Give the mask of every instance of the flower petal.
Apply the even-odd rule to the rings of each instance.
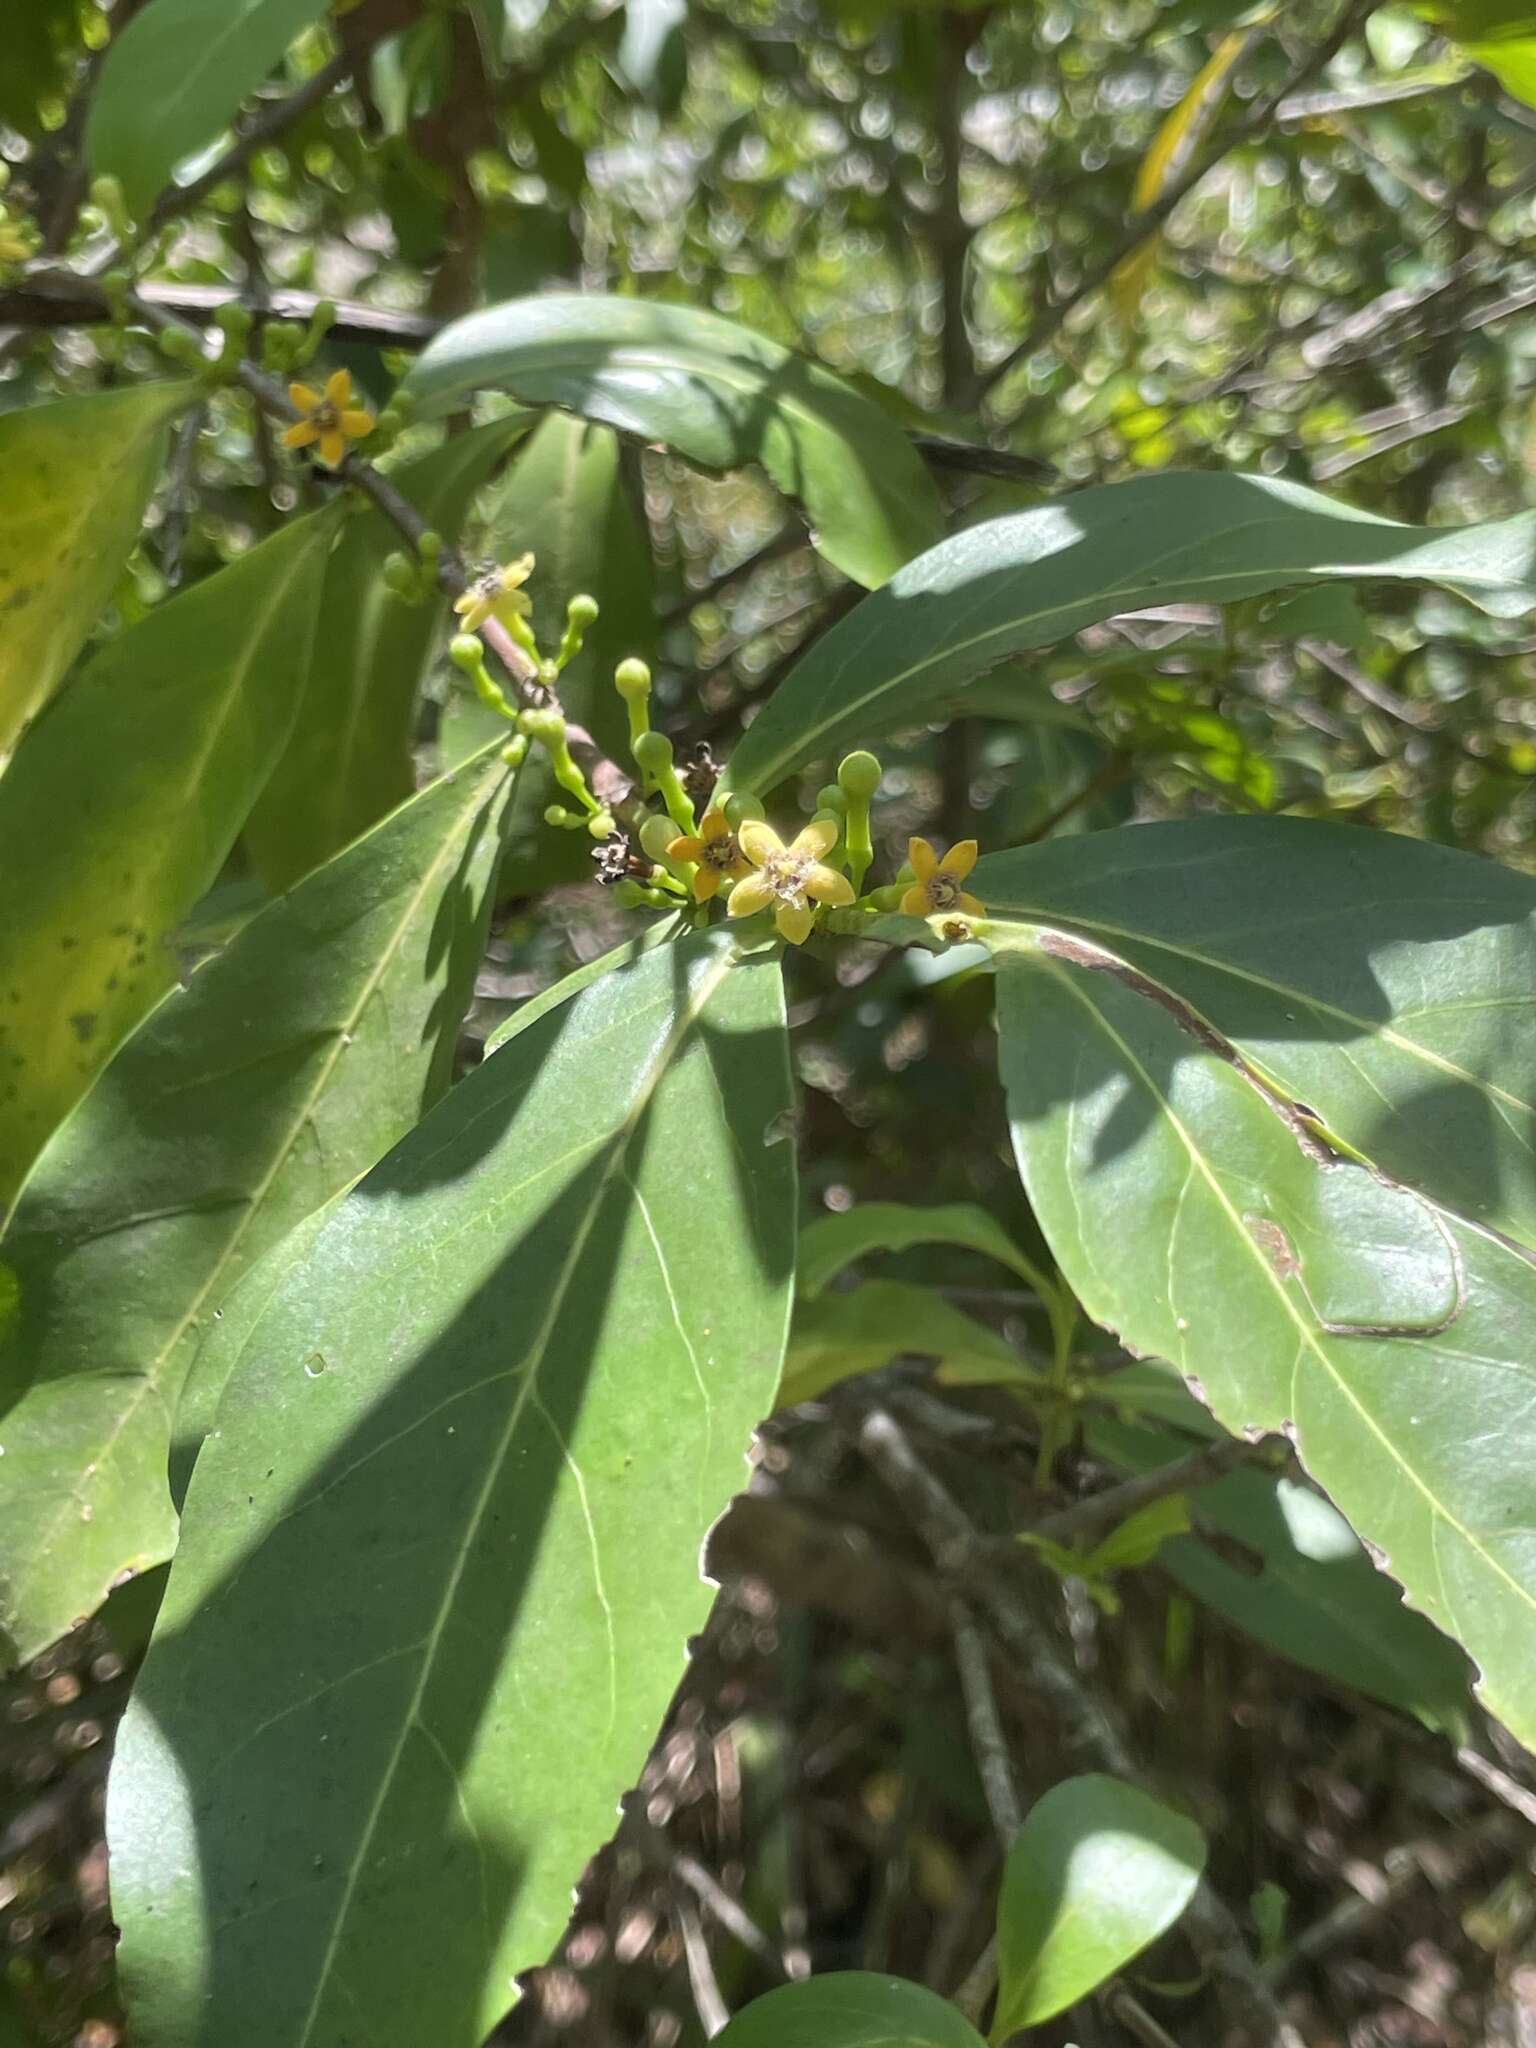
[[[711,901],[717,893],[723,881],[722,872],[717,868],[707,864],[697,867],[693,878],[692,889],[695,900],[701,903]]]
[[[702,836],[690,836],[685,835],[675,838],[667,844],[666,850],[668,857],[676,860],[697,862],[703,860],[706,850]]]
[[[705,813],[699,828],[699,836],[702,841],[709,842],[726,839],[730,833],[730,828],[722,810],[712,808]]]
[[[319,439],[319,431],[309,419],[296,423],[285,430],[281,438],[284,446],[291,448],[302,448],[310,445]]]
[[[906,890],[900,900],[899,907],[901,914],[925,917],[931,913],[931,907],[926,890],[922,885],[917,884]]]
[[[778,907],[775,916],[775,924],[782,937],[792,944],[802,944],[809,936],[815,920],[814,910],[808,906],[798,906],[782,902]]]
[[[944,856],[939,866],[957,880],[963,879],[972,871],[978,856],[978,842],[974,839],[968,839],[954,845]]]
[[[319,440],[319,446],[322,459],[333,468],[339,465],[345,457],[347,452],[345,438],[339,428],[321,433]]]
[[[371,433],[376,423],[373,414],[363,409],[347,409],[340,413],[340,422],[342,430],[350,439],[360,439]]]
[[[957,897],[955,907],[970,916],[985,916],[986,907],[982,901],[970,893],[962,892]]]
[[[758,867],[769,859],[784,850],[783,843],[776,832],[763,821],[747,820],[739,828],[738,841],[746,858]]]
[[[311,386],[301,382],[292,382],[288,387],[288,394],[291,402],[299,411],[310,412],[318,409],[323,402],[322,394]]]
[[[856,902],[855,892],[849,878],[826,866],[815,864],[805,872],[803,886],[806,894],[813,899],[835,906],[847,906]]]
[[[927,882],[936,871],[939,864],[935,850],[925,839],[916,836],[909,838],[908,847],[909,859],[919,884]]]
[[[469,591],[456,601],[455,609],[460,612],[462,629],[473,634],[482,626],[490,614],[491,608],[489,599]]]
[[[331,374],[326,383],[325,390],[325,398],[334,406],[339,409],[346,407],[350,403],[352,395],[352,381],[350,373],[345,369],[338,369]]]
[[[773,901],[773,889],[762,875],[752,874],[736,883],[727,902],[727,913],[732,917],[748,916],[765,908]]]
[[[836,843],[840,828],[837,822],[831,819],[816,819],[804,826],[796,838],[790,850],[795,855],[819,861]]]

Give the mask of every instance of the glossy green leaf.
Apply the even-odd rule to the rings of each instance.
[[[922,1985],[903,1979],[866,1972],[835,1972],[778,1987],[750,2003],[715,2037],[721,2048],[982,2048],[981,2038],[955,2007]]]
[[[93,171],[118,178],[130,211],[144,218],[182,160],[216,139],[302,31],[326,14],[328,0],[149,0],[112,41],[91,96],[86,131],[86,153]]]
[[[1536,604],[1536,512],[1459,530],[1417,528],[1382,519],[1290,482],[1214,472],[1164,474],[1095,488],[968,529],[930,550],[828,632],[780,684],[735,750],[728,774],[733,787],[766,792],[798,768],[892,729],[924,722],[1005,657],[1055,641],[1114,614],[1172,600],[1224,602],[1318,580],[1390,578],[1443,584],[1497,615],[1516,615]]]
[[[104,647],[32,731],[0,783],[0,1206],[11,1202],[40,1148],[119,1044],[178,977],[174,931],[215,878],[286,739],[302,693],[334,515],[328,511],[297,522],[160,608]]]
[[[0,1248],[20,1299],[0,1335],[0,1398],[14,1402],[0,1419],[0,1628],[18,1659],[30,1657],[100,1603],[116,1576],[168,1558],[176,1541],[165,1470],[178,1394],[205,1330],[244,1271],[298,1222],[381,1157],[448,1086],[458,1029],[478,964],[508,801],[508,773],[494,753],[430,788],[250,922],[145,1021],[40,1156]]]
[[[663,442],[697,464],[723,470],[759,463],[783,492],[802,503],[824,556],[856,582],[877,586],[941,531],[939,499],[927,472],[895,422],[824,367],[710,311],[594,294],[552,294],[507,302],[461,318],[427,347],[403,387],[426,412],[446,411],[477,387],[497,385],[529,403],[559,406],[643,439]]]
[[[627,713],[612,683],[614,669],[625,656],[653,657],[655,630],[649,539],[625,488],[619,440],[608,429],[551,413],[534,430],[487,509],[488,545],[504,560],[532,551],[537,565],[528,585],[533,625],[542,647],[553,652],[565,629],[567,601],[579,592],[593,596],[602,607],[579,652],[560,675],[560,701],[569,718],[587,730],[608,758],[627,763]],[[540,749],[535,751],[520,785],[510,838],[507,872],[508,890],[521,894],[558,882],[591,877],[593,844],[587,834],[556,832],[543,822],[546,805],[565,800]],[[446,759],[484,742],[505,723],[466,688],[451,698],[444,717],[443,748]]]
[[[264,882],[276,893],[327,860],[412,794],[416,786],[412,753],[419,693],[433,652],[446,646],[446,603],[410,604],[387,588],[382,565],[401,545],[399,532],[374,509],[359,507],[344,529],[328,565],[307,688],[291,737],[245,827],[245,843]],[[394,482],[435,531],[454,543],[474,495],[520,429],[515,419],[454,436],[444,446],[391,474]]]
[[[1059,1782],[1030,1809],[1007,1857],[998,1911],[998,1999],[992,2039],[996,2042],[1064,2011],[1128,1963],[1177,1920],[1193,1894],[1205,1862],[1205,1841],[1197,1825],[1132,1784],[1097,1773]]]
[[[920,1244],[946,1244],[976,1251],[1014,1271],[1030,1286],[1036,1282],[1035,1268],[1001,1227],[982,1207],[966,1203],[927,1206],[890,1202],[863,1202],[841,1213],[816,1218],[801,1230],[796,1284],[806,1298],[817,1294],[847,1265],[874,1252],[901,1252]]]
[[[1493,74],[1510,93],[1530,104],[1536,104],[1536,11],[1523,0],[1422,0],[1415,10],[1451,36],[1467,55]]]
[[[1283,819],[1227,818],[1102,833],[985,859],[973,883],[994,916],[1078,932],[1178,994],[1291,1096],[1389,1173],[1466,1215],[1536,1243],[1536,879],[1473,856],[1400,837],[1346,826]]]
[[[1403,1602],[1400,1589],[1374,1566],[1344,1518],[1317,1491],[1276,1474],[1242,1471],[1207,1484],[1191,1496],[1197,1530],[1231,1540],[1214,1544],[1197,1535],[1167,1544],[1159,1561],[1187,1592],[1242,1631],[1300,1665],[1401,1710],[1458,1739],[1464,1739],[1471,1708],[1471,1681],[1466,1659],[1454,1644]],[[1178,1457],[1191,1447],[1187,1438],[1095,1418],[1086,1426],[1089,1449],[1130,1471],[1145,1471]]]
[[[167,424],[192,396],[187,385],[158,383],[64,399],[0,415],[0,471],[7,484],[0,505],[0,730],[0,763],[10,753],[26,723],[44,706],[86,639],[124,570],[163,459]]]
[[[822,1295],[798,1302],[778,1405],[781,1409],[810,1399],[852,1376],[878,1369],[901,1354],[926,1355],[953,1369],[961,1383],[1002,1379],[1017,1381],[1031,1377],[1026,1366],[1006,1340],[931,1289],[895,1281],[871,1280],[849,1291]]]
[[[548,1012],[461,1083],[328,1217],[255,1320],[193,1474],[166,1606],[115,1755],[108,1814],[123,1981],[144,2037],[166,2048],[243,2038],[319,2048],[353,2035],[377,2048],[472,2047],[513,2000],[515,1973],[543,1959],[562,1929],[583,1863],[613,1829],[617,1798],[635,1779],[710,1599],[698,1569],[703,1535],[746,1476],[745,1445],[779,1378],[789,1299],[795,1192],[792,1147],[776,1140],[790,1103],[781,977],[771,952],[743,959],[719,930],[660,947]]]
[[[1016,1152],[1039,1223],[1088,1313],[1131,1346],[1172,1360],[1228,1429],[1286,1430],[1309,1470],[1422,1611],[1463,1644],[1482,1669],[1483,1698],[1525,1740],[1536,1732],[1536,1534],[1529,1477],[1536,1451],[1529,1336],[1536,1314],[1536,1266],[1527,1252],[1320,1146],[1307,1121],[1261,1083],[1211,1031],[1182,1012],[1176,955],[1163,955],[1163,986],[1118,973],[1101,954],[995,924],[1002,1061]],[[1413,1004],[1464,1001],[1453,936],[1438,960],[1422,925],[1455,899],[1418,888],[1430,875],[1406,841],[1397,889],[1384,898],[1358,898],[1348,866],[1332,871],[1326,905],[1305,886],[1303,841],[1317,827],[1286,830],[1265,878],[1273,905],[1294,906],[1296,967],[1329,959],[1326,925],[1355,905],[1353,971],[1390,975],[1414,958]],[[1455,1110],[1437,1094],[1430,1138],[1418,1131],[1431,1196],[1456,1169]],[[1191,860],[1181,890],[1192,905],[1232,856],[1225,820],[1209,832],[1210,865]],[[1489,867],[1486,895],[1462,897],[1460,926],[1489,939],[1505,878]],[[1507,1032],[1531,1006],[1530,983],[1503,983],[1495,1002]],[[1328,1113],[1343,1142],[1365,1149],[1373,1133]],[[1280,1029],[1308,1014],[1271,994]],[[1425,1106],[1409,1098],[1393,1129],[1420,1124]],[[1439,854],[1453,884],[1478,862]],[[1289,841],[1299,848],[1294,869],[1278,849]],[[1128,845],[1124,873],[1142,872]]]

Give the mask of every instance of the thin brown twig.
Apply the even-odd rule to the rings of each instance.
[[[947,1490],[921,1459],[891,1413],[877,1406],[850,1423],[858,1448],[907,1508],[942,1572],[956,1577],[974,1573],[972,1596],[983,1606],[1005,1647],[1018,1659],[1020,1677],[1045,1699],[1059,1718],[1068,1743],[1108,1773],[1145,1786],[1146,1780],[1121,1733],[1112,1709],[1090,1692],[1001,1570],[973,1571],[979,1560],[992,1550]],[[1235,1917],[1207,1880],[1201,1879],[1186,1910],[1184,1925],[1200,1960],[1216,1982],[1231,2013],[1264,2048],[1301,2048],[1300,2037],[1284,2018],[1247,1947]]]
[[[995,1831],[1005,1852],[1021,1827],[1022,1815],[1009,1749],[993,1689],[986,1642],[966,1604],[956,1596],[950,1603],[951,1627],[973,1753]]]

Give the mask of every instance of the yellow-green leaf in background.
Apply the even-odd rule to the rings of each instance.
[[[122,1040],[178,977],[171,935],[218,874],[291,728],[306,678],[325,561],[336,527],[330,508],[285,527],[263,544],[172,600],[107,645],[37,725],[0,782],[0,1205],[10,1204],[42,1145]]]
[[[1251,25],[1226,34],[1163,123],[1140,165],[1133,187],[1133,214],[1141,214],[1153,206],[1185,170],[1224,102],[1231,74],[1276,10],[1269,8]],[[1118,266],[1110,279],[1110,289],[1122,319],[1133,320],[1156,267],[1160,237],[1155,227]]]
[[[50,402],[0,415],[0,763],[10,753],[27,722],[43,707],[83,644],[128,560],[163,457],[166,425],[193,395],[185,383],[157,383]]]

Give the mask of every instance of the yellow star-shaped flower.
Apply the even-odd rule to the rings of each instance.
[[[978,843],[972,838],[952,846],[940,859],[933,845],[919,837],[909,839],[908,853],[916,879],[900,900],[900,912],[924,917],[955,911],[984,916],[985,905],[961,886],[978,860]]]
[[[509,628],[515,619],[527,616],[531,609],[530,598],[521,588],[535,568],[535,556],[528,551],[510,563],[493,566],[478,577],[453,604],[464,632],[476,632],[492,615]]]
[[[750,876],[752,868],[721,810],[712,808],[704,816],[695,835],[685,835],[672,840],[667,849],[670,858],[698,863],[692,884],[693,896],[701,903],[713,899],[726,879],[737,880]]]
[[[369,435],[375,424],[374,416],[363,408],[354,406],[351,374],[343,368],[331,374],[322,393],[299,381],[289,385],[290,400],[303,417],[282,434],[283,445],[296,449],[317,445],[321,460],[334,469],[345,457],[348,443]]]
[[[843,907],[855,902],[855,892],[849,878],[824,864],[823,857],[837,841],[838,825],[828,818],[809,822],[787,848],[770,826],[755,820],[744,821],[737,834],[741,852],[756,871],[736,883],[726,904],[729,916],[741,917],[775,905],[775,925],[783,938],[796,945],[804,942],[814,926],[817,903]]]

